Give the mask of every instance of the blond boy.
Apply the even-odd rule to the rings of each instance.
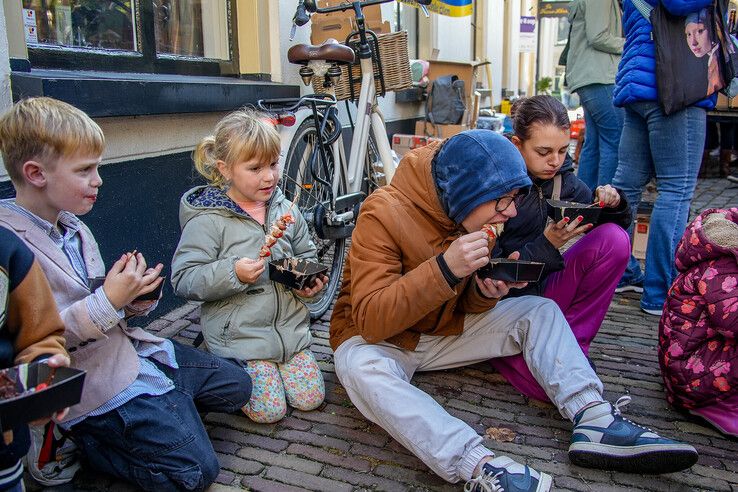
[[[249,400],[251,385],[242,367],[127,325],[125,318],[148,313],[157,301],[136,301],[137,297],[159,287],[162,264],[150,269],[141,253],[122,253],[107,273],[92,232],[75,216],[89,212],[96,202],[102,181],[98,172],[105,141],[99,126],[81,111],[65,103],[48,98],[29,98],[16,103],[0,120],[0,150],[18,196],[13,200],[0,201],[0,224],[15,231],[35,253],[48,278],[66,328],[66,343],[74,366],[88,371],[81,403],[72,408],[63,425],[69,428],[93,467],[133,482],[144,490],[202,490],[213,482],[219,471],[218,461],[196,409],[229,412],[238,410]],[[105,277],[103,285],[91,291],[90,278]]]

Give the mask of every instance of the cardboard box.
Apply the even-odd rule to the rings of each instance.
[[[353,18],[345,17],[332,17],[313,21],[311,27],[311,43],[315,45],[320,44],[331,38],[335,39],[341,43],[345,42],[347,37],[355,28]]]
[[[448,138],[461,132],[469,129],[469,126],[465,124],[453,125],[433,125],[432,123],[422,120],[416,121],[415,134],[423,136],[421,135],[436,137],[442,139]]]
[[[371,21],[367,22],[367,28],[372,31],[376,34],[389,33],[391,32],[391,26],[389,21],[383,21]]]
[[[313,17],[313,21],[311,25],[311,37],[310,39],[312,44],[320,44],[331,38],[335,39],[341,43],[344,43],[350,34],[357,29],[354,17],[349,14],[343,16]],[[379,20],[367,20],[367,29],[379,34],[391,32],[391,27],[389,21],[382,22],[380,18]]]
[[[718,93],[718,96],[715,108],[717,110],[738,110],[738,96],[728,100],[728,97],[721,93]]]
[[[490,62],[468,61],[449,61],[436,59],[429,61],[429,71],[428,76],[431,82],[439,77],[447,75],[455,75],[464,81],[465,101],[467,112],[466,118],[471,114],[471,108],[473,104],[473,100],[472,95],[475,91],[478,74],[478,68]],[[465,118],[464,123],[470,123]]]
[[[428,145],[429,143],[442,140],[434,137],[429,137],[422,135],[394,134],[392,138],[392,148],[401,159],[405,154],[411,150]]]
[[[650,231],[650,213],[646,214],[639,213],[634,227],[633,236],[633,246],[632,251],[634,257],[640,260],[645,260],[647,248],[649,229]]]

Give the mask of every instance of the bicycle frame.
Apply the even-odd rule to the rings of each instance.
[[[366,158],[369,135],[369,130],[373,133],[386,178],[388,184],[394,175],[396,166],[392,154],[383,117],[377,106],[375,81],[371,59],[361,60],[362,74],[362,80],[357,110],[356,121],[351,143],[349,160],[346,160],[342,135],[332,144],[333,156],[340,156],[336,168],[341,170],[334,173],[333,196],[337,196],[341,180],[344,180],[345,190],[350,193],[361,191],[363,181],[364,163]],[[303,121],[314,116],[310,107],[301,107],[295,114],[295,123],[291,126],[282,126],[279,131],[283,148],[280,157],[280,167],[284,170],[287,150],[298,128]]]
[[[389,183],[394,175],[395,167],[383,118],[377,106],[374,72],[371,58],[365,58],[360,61],[362,73],[362,80],[359,99],[357,106],[357,119],[352,140],[348,165],[348,184],[347,189],[351,192],[360,191],[362,183],[363,165],[366,155],[370,126],[373,133],[378,147],[379,157],[382,162],[387,183]]]

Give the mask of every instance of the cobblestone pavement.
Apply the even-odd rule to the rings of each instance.
[[[658,318],[641,313],[636,295],[616,295],[590,353],[605,387],[605,396],[612,401],[627,393],[634,399],[624,412],[638,422],[666,435],[694,444],[700,453],[699,463],[686,472],[657,476],[645,476],[580,468],[569,464],[567,453],[571,424],[560,416],[553,406],[522,397],[485,363],[454,370],[418,374],[412,381],[449,410],[483,435],[490,428],[511,430],[503,440],[486,439],[486,446],[553,475],[556,490],[596,491],[642,490],[661,491],[712,490],[738,492],[738,441],[729,440],[710,428],[685,418],[666,404],[657,362],[656,345]],[[445,483],[377,426],[367,421],[351,404],[334,371],[328,340],[328,316],[313,324],[314,343],[312,348],[324,372],[327,394],[324,406],[313,412],[292,411],[278,425],[256,425],[242,415],[208,414],[203,417],[220,459],[222,470],[212,490],[218,492],[245,489],[268,491],[324,490],[329,491],[370,490],[461,490],[462,486]],[[190,344],[200,330],[197,306],[188,304],[149,324],[149,330]],[[700,179],[693,205],[693,214],[709,207],[738,206],[738,188],[721,179]],[[83,471],[66,490],[132,490],[131,486],[99,474]]]

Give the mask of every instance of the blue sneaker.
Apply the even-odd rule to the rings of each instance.
[[[630,396],[623,396],[613,406],[607,401],[581,411],[575,416],[573,432],[568,454],[571,462],[579,466],[632,473],[651,474],[673,473],[690,467],[698,461],[697,451],[690,445],[663,438],[649,429],[634,423],[621,415],[620,406],[626,406],[630,401]]]
[[[499,456],[484,464],[480,475],[470,480],[465,484],[464,492],[546,492],[550,490],[552,482],[551,476],[544,473],[540,473],[505,456]]]

